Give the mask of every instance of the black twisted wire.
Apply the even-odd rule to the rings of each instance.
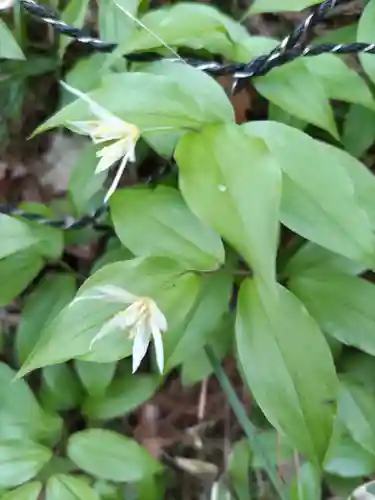
[[[215,76],[228,75],[233,75],[235,82],[233,90],[241,90],[238,81],[242,80],[241,87],[247,79],[265,75],[273,69],[292,61],[299,57],[306,57],[315,56],[325,53],[341,54],[358,53],[368,53],[375,54],[375,44],[363,43],[306,45],[308,37],[313,27],[324,19],[328,13],[338,5],[348,0],[324,0],[313,11],[292,33],[282,40],[277,47],[267,54],[259,56],[248,63],[233,63],[225,64],[215,61],[206,61],[187,57],[185,61],[196,68]],[[88,45],[98,51],[109,52],[116,48],[116,44],[104,41],[90,35],[86,29],[79,29],[66,23],[58,18],[57,14],[50,9],[38,4],[35,0],[20,0],[21,5],[32,15],[41,21],[51,26],[60,33],[73,38],[78,42]],[[78,219],[52,220],[44,218],[37,214],[30,214],[18,209],[0,205],[0,212],[24,217],[24,218],[64,229],[80,229],[87,226],[92,226],[100,229],[104,226],[96,221],[102,215],[106,208],[100,209],[97,213]],[[130,62],[143,62],[161,59],[159,54],[151,52],[129,54],[125,56]],[[163,58],[173,62],[179,62],[179,58]]]

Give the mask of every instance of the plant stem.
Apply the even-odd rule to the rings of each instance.
[[[263,458],[264,464],[264,469],[279,496],[281,500],[288,500],[283,484],[277,473],[276,468],[271,464],[265,451],[260,444],[256,435],[257,429],[249,419],[243,406],[237,396],[230,381],[222,367],[218,358],[213,350],[210,346],[205,346],[205,351],[212,367],[219,382],[228,399],[228,401],[244,432],[249,441],[252,450],[257,454]]]

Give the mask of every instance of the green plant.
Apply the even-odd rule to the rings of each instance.
[[[32,74],[53,70],[55,82],[62,80],[59,109],[36,129],[34,136],[60,126],[90,137],[72,176],[64,207],[66,215],[76,218],[100,208],[105,192],[105,174],[118,160],[134,171],[142,167],[142,160],[155,152],[172,168],[156,187],[143,184],[108,191],[109,213],[103,215],[100,231],[65,231],[17,216],[0,214],[0,305],[6,307],[22,293],[24,305],[16,331],[5,331],[0,372],[0,489],[7,500],[37,500],[43,488],[46,500],[135,498],[141,500],[164,499],[169,486],[166,467],[123,431],[122,419],[151,399],[170,379],[180,375],[186,386],[201,382],[215,372],[248,438],[233,444],[227,470],[213,482],[211,498],[251,499],[261,494],[253,479],[264,470],[274,489],[267,485],[268,498],[321,499],[322,484],[346,494],[375,473],[375,426],[372,418],[375,407],[375,288],[368,276],[375,267],[375,178],[364,162],[375,138],[375,102],[373,92],[375,56],[361,55],[362,69],[354,70],[336,54],[297,59],[253,80],[257,99],[269,102],[267,118],[237,124],[232,102],[220,84],[212,77],[192,67],[177,54],[177,60],[126,63],[122,55],[154,51],[165,57],[183,47],[204,57],[211,53],[243,64],[279,45],[275,39],[249,35],[243,26],[214,7],[187,2],[149,11],[147,2],[101,0],[97,20],[101,37],[119,44],[110,54],[95,54],[79,60],[62,77],[63,59],[69,41],[61,37],[38,71],[33,47],[25,37],[25,19],[13,18],[14,33],[0,23],[0,52],[1,88],[7,94]],[[104,241],[108,226],[113,232],[105,250],[92,261],[87,275],[82,276],[64,260],[64,248],[71,243]],[[246,415],[220,362],[231,355],[254,400],[253,414]],[[280,10],[299,10],[318,2],[309,0],[256,0],[248,14]],[[359,43],[372,41],[375,0],[369,1],[355,29]],[[82,27],[89,2],[71,1],[63,14],[64,21]],[[54,219],[55,207],[24,203],[20,208]],[[284,459],[293,464],[292,479],[284,481],[276,467]],[[146,356],[151,365],[132,374]],[[333,105],[332,101],[343,101],[344,108]],[[97,174],[98,152],[102,163]]]

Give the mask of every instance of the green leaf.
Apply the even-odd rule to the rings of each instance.
[[[2,236],[2,242],[0,250],[0,259],[2,259],[21,250],[34,245],[37,241],[32,234],[26,224],[13,217],[4,214],[0,214],[0,233]]]
[[[322,150],[327,158],[331,162],[341,166],[349,177],[353,185],[355,198],[360,207],[365,211],[370,221],[373,230],[375,227],[375,176],[366,166],[355,158],[351,156],[344,151],[324,143],[320,143]]]
[[[363,11],[358,24],[357,37],[357,42],[372,43],[373,35],[373,28],[375,20],[375,0],[370,0],[367,4]],[[372,54],[368,54],[362,53],[359,57],[365,71],[372,81],[375,82],[375,62]]]
[[[279,301],[271,307],[264,307],[254,282],[248,280],[242,283],[239,297],[236,327],[237,353],[245,378],[257,402],[267,418],[276,429],[286,435],[296,448],[307,456],[312,463],[320,465],[324,457],[331,436],[334,413],[334,407],[328,403],[336,398],[337,382],[334,366],[330,351],[322,333],[299,301],[289,292],[279,285]]]
[[[26,359],[39,339],[43,327],[49,323],[61,310],[66,305],[71,301],[75,293],[75,279],[71,276],[67,274],[50,274],[44,277],[30,295],[28,295],[25,301],[21,316],[21,320],[17,329],[15,347],[19,364],[22,364]]]
[[[100,192],[107,176],[107,172],[94,173],[98,163],[98,159],[96,155],[96,149],[94,145],[88,144],[82,151],[78,158],[69,181],[68,191],[73,203],[79,214],[87,214],[90,210],[90,202],[92,202],[93,197]]]
[[[138,0],[117,0],[116,3],[112,0],[102,0],[98,5],[99,10],[98,15],[99,31],[101,39],[111,42],[124,45],[128,39],[133,38],[136,25],[132,19],[117,6],[120,5],[136,18],[137,16],[137,12],[140,1]]]
[[[354,441],[347,432],[340,430],[340,433],[335,434],[325,459],[324,470],[327,473],[342,477],[355,477],[368,476],[375,471],[375,456],[367,451]]]
[[[66,306],[54,320],[43,329],[39,341],[21,369],[18,376],[22,376],[30,371],[40,367],[63,362],[73,358],[82,357],[86,360],[104,362],[114,361],[131,354],[132,342],[127,336],[126,332],[119,330],[95,343],[90,352],[89,348],[91,341],[105,322],[112,318],[114,314],[124,309],[124,304],[105,301],[91,300],[82,300]],[[191,273],[184,274],[184,269],[177,262],[164,258],[153,257],[135,259],[106,265],[84,282],[77,295],[83,295],[98,286],[111,284],[125,289],[137,295],[144,295],[153,297],[158,303],[168,319],[168,323],[172,329],[180,314],[186,313],[184,306],[189,307],[194,298],[199,281],[199,277]],[[180,305],[177,309],[174,301],[180,301]]]
[[[292,483],[291,488],[290,500],[321,500],[322,496],[321,478],[316,468],[312,464],[308,463],[305,463],[297,470],[296,475]]]
[[[370,147],[371,147],[375,140],[375,112],[359,105],[353,104],[350,108],[344,120],[342,139],[342,143],[346,151],[357,158],[361,158]]]
[[[182,364],[181,377],[182,384],[185,386],[192,386],[205,379],[211,375],[213,371],[213,367],[209,360],[205,351],[202,347],[196,349],[196,346],[189,346],[190,355],[185,357]],[[206,341],[206,345],[210,346],[220,361],[226,356],[225,355],[230,353],[233,345],[234,333],[234,327],[232,315],[228,314],[223,317],[220,323],[209,335],[204,337]]]
[[[40,255],[50,260],[56,260],[60,259],[64,249],[64,237],[62,229],[55,228],[35,221],[29,221],[25,219],[21,219],[22,223],[27,225],[32,235],[35,239],[35,244],[34,249],[40,253]],[[38,203],[20,203],[20,208],[27,212],[35,213],[47,218],[56,218],[56,216],[50,208]]]
[[[9,59],[22,60],[26,59],[21,49],[18,45],[10,30],[9,30],[4,21],[0,19],[0,58]]]
[[[94,363],[81,360],[75,360],[75,368],[81,381],[81,382],[88,393],[91,397],[103,397],[109,385],[110,385],[116,370],[117,364],[116,362],[106,363]]]
[[[82,399],[83,391],[78,379],[71,367],[66,364],[57,364],[42,369],[42,383],[40,397],[44,408],[51,410],[69,410],[78,407]]]
[[[318,78],[323,86],[326,94],[329,99],[340,100],[345,102],[361,104],[375,111],[375,102],[371,92],[363,79],[356,71],[348,67],[344,61],[339,56],[332,54],[323,54],[318,57],[314,57],[303,59],[307,68],[313,76]]]
[[[290,288],[303,302],[310,313],[317,321],[322,329],[344,344],[353,346],[375,356],[375,340],[374,336],[375,322],[375,285],[360,278],[342,273],[325,270],[317,270],[304,273],[291,279],[289,283]]]
[[[33,249],[17,252],[3,259],[0,259],[0,306],[4,306],[8,304],[24,290],[39,273],[43,267],[44,262],[41,256]]]
[[[69,475],[63,474],[57,474],[48,479],[46,487],[46,500],[98,500],[98,495],[83,479]]]
[[[193,356],[200,347],[202,349],[208,339],[219,326],[223,316],[227,312],[232,291],[232,282],[233,278],[231,273],[225,269],[213,275],[204,277],[202,280],[200,290],[195,302],[184,322],[181,326],[169,332],[165,337],[164,345],[166,370],[170,370],[177,365],[182,363]]]
[[[157,376],[140,374],[135,377],[129,373],[113,381],[108,388],[105,394],[87,398],[83,406],[83,412],[91,419],[106,420],[122,416],[132,411],[150,398],[156,391],[160,383],[160,378]]]
[[[224,248],[220,238],[214,231],[199,220],[190,210],[177,190],[169,187],[159,186],[155,190],[145,189],[126,189],[115,193],[111,200],[111,213],[116,233],[123,244],[133,253],[138,256],[164,256],[177,260],[188,269],[207,271],[214,270],[223,264],[225,257]]]
[[[181,139],[176,149],[175,156],[180,172],[179,180],[181,192],[192,211],[211,226],[239,252],[253,269],[255,276],[265,288],[273,293],[275,289],[275,258],[278,241],[278,216],[281,181],[281,173],[262,141],[247,138],[239,126],[226,124],[206,127],[201,133],[189,133]],[[202,175],[202,165],[204,165],[204,175]]]
[[[293,255],[286,265],[285,272],[286,276],[290,277],[297,276],[306,272],[325,270],[329,272],[331,271],[344,272],[348,274],[359,274],[367,269],[365,265],[355,262],[311,242],[307,242]]]
[[[42,482],[36,481],[27,484],[8,492],[3,496],[2,495],[1,500],[38,500],[40,493],[42,489]]]
[[[19,485],[33,478],[49,460],[53,454],[48,448],[32,442],[24,440],[8,440],[0,440],[0,488],[11,488]]]
[[[57,415],[49,414],[43,411],[40,407],[33,393],[27,383],[23,380],[14,380],[16,372],[11,369],[8,365],[0,362],[0,439],[29,439],[49,443],[55,441],[61,430],[62,421]]]
[[[349,377],[353,381],[365,387],[369,392],[375,393],[375,359],[374,357],[359,351],[353,353],[353,349],[348,351],[344,351],[344,353],[340,360],[340,373]]]
[[[297,60],[287,65],[275,69],[267,75],[259,77],[254,80],[254,85],[257,91],[269,101],[275,104],[292,115],[294,115],[300,119],[313,124],[327,131],[338,140],[338,134],[334,118],[333,112],[326,94],[324,86],[318,77],[311,73],[307,68],[304,61]]]
[[[68,456],[74,462],[84,471],[97,477],[117,482],[131,482],[138,481],[145,477],[156,473],[161,470],[160,464],[148,454],[149,453],[133,440],[112,431],[101,429],[92,429],[75,433],[69,438],[68,445]]]
[[[366,263],[371,267],[375,242],[368,214],[363,208],[363,199],[365,195],[353,189],[353,177],[349,171],[358,169],[358,162],[344,152],[313,139],[302,132],[282,124],[258,121],[246,124],[243,128],[253,137],[263,138],[283,171],[283,184],[281,206],[281,220],[286,226],[306,238],[332,251],[340,254],[352,260]],[[359,177],[357,171],[354,177]],[[351,166],[347,168],[349,161]]]
[[[310,6],[315,4],[320,3],[320,0],[278,0],[276,3],[275,0],[255,0],[251,6],[249,13],[252,14],[257,14],[271,12],[299,11],[304,9]]]
[[[92,99],[119,117],[129,122],[136,124],[139,128],[168,127],[182,130],[190,128],[197,129],[208,123],[234,120],[233,109],[223,89],[210,77],[202,73],[199,77],[195,76],[196,69],[183,65],[183,74],[205,81],[205,85],[191,91],[191,86],[188,79],[176,78],[147,73],[123,73],[106,76],[102,86],[89,94]],[[79,98],[58,112],[38,128],[36,132],[43,132],[51,128],[66,125],[70,122],[91,119],[92,115],[86,102]],[[202,106],[201,94],[207,96],[207,86],[212,90],[212,98]],[[182,66],[176,63],[164,62],[165,66],[171,65]],[[167,133],[161,129],[160,134]],[[128,97],[122,100],[123,95]]]
[[[84,24],[85,18],[88,8],[89,4],[89,0],[71,0],[67,6],[62,13],[61,18],[66,24],[73,26],[77,28],[82,28]],[[67,36],[61,36],[59,44],[59,55],[62,59],[68,45],[72,42],[72,39]]]
[[[140,19],[147,29],[139,27],[132,37],[125,40],[118,49],[118,53],[129,53],[137,51],[164,48],[165,44],[175,47],[189,47],[195,50],[204,49],[212,53],[222,54],[228,57],[232,56],[232,42],[247,35],[246,29],[210,5],[197,4],[193,2],[186,2],[164,7],[147,13]]]
[[[375,396],[368,391],[363,387],[346,379],[340,383],[338,414],[339,421],[343,423],[350,433],[354,440],[370,453],[375,454],[375,422],[374,420]]]

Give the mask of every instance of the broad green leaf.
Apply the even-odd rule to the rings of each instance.
[[[323,33],[313,38],[314,44],[351,44],[356,42],[357,30],[358,22],[355,21],[350,24],[333,29],[327,30],[323,30],[322,29]]]
[[[373,230],[375,227],[375,176],[364,164],[349,154],[342,150],[334,147],[326,143],[319,143],[327,159],[331,162],[341,166],[349,177],[354,187],[354,194],[357,202],[366,213],[370,220],[372,228]]]
[[[64,22],[71,26],[78,28],[82,28],[84,24],[85,19],[89,4],[89,0],[71,0],[67,6],[62,13],[61,18]],[[60,58],[62,58],[67,47],[72,40],[73,39],[67,36],[63,36],[60,38],[59,49],[59,54]]]
[[[25,57],[21,49],[17,43],[11,32],[3,20],[0,19],[0,58],[5,59],[25,60]]]
[[[0,440],[0,488],[11,488],[19,485],[35,477],[40,470],[51,457],[53,453],[49,449],[41,445],[25,440],[9,440]]]
[[[365,7],[363,11],[358,24],[357,37],[357,41],[371,44],[373,37],[373,28],[375,20],[375,0],[370,0]],[[372,81],[375,82],[375,61],[371,54],[367,54],[363,53],[359,55],[359,57],[364,69]]]
[[[100,194],[102,187],[107,176],[106,172],[95,173],[95,170],[98,164],[98,159],[96,155],[96,150],[94,146],[89,143],[82,151],[78,158],[70,178],[68,190],[71,198],[78,213],[83,215],[88,213],[90,208],[90,203],[95,195]]]
[[[265,76],[257,77],[253,83],[257,91],[269,101],[288,113],[306,122],[311,123],[326,130],[337,139],[338,134],[332,110],[324,87],[319,77],[312,74],[307,68],[303,60],[297,60],[282,67],[274,69]],[[268,52],[274,48],[278,42],[273,39],[262,37],[248,37],[236,45],[235,61],[247,63],[255,57]]]
[[[231,273],[225,269],[211,276],[203,277],[199,293],[193,306],[183,324],[165,336],[165,344],[164,342],[166,370],[170,370],[175,366],[184,362],[194,355],[200,347],[202,349],[206,342],[220,325],[223,315],[228,311],[230,299],[232,291],[232,282],[233,278]]]
[[[3,500],[39,500],[39,495],[42,489],[42,483],[38,481],[34,481],[26,484],[8,492],[0,498]]]
[[[70,366],[66,364],[56,364],[42,369],[42,383],[40,391],[40,398],[44,408],[50,410],[69,410],[78,407],[82,399],[83,391],[75,372],[73,372]]]
[[[267,308],[263,305],[255,283],[247,279],[241,286],[239,297],[236,327],[237,353],[245,378],[258,404],[271,424],[288,437],[295,447],[306,455],[313,464],[320,465],[327,449],[332,431],[334,408],[329,402],[336,399],[337,383],[334,365],[328,345],[313,318],[309,316],[301,302],[280,285],[278,302]]]
[[[321,500],[322,496],[321,478],[316,468],[310,463],[306,462],[296,471],[296,475],[291,484],[290,500]]]
[[[47,413],[41,409],[35,397],[28,384],[23,380],[14,380],[16,373],[6,364],[0,362],[0,439],[29,439],[44,442],[55,442],[61,430],[62,420],[56,415]]]
[[[362,77],[354,70],[348,67],[346,63],[338,56],[333,54],[323,54],[318,57],[313,57],[304,59],[304,63],[311,74],[318,78],[323,86],[326,94],[329,99],[340,100],[345,102],[361,104],[375,111],[375,101],[368,87]]]
[[[37,241],[25,223],[13,217],[4,214],[0,214],[0,233],[2,236],[2,241],[0,249],[0,259],[2,259],[21,250],[34,245]]]
[[[281,220],[286,226],[306,238],[330,250],[355,261],[362,262],[371,266],[375,242],[368,214],[363,208],[364,193],[359,193],[353,187],[353,177],[359,177],[358,172],[354,175],[350,174],[347,164],[350,160],[350,170],[358,170],[358,162],[344,152],[313,139],[302,132],[282,124],[274,122],[259,122],[247,123],[243,128],[250,136],[263,138],[283,171],[283,181],[281,207]],[[355,161],[357,166],[352,168]]]
[[[333,112],[331,107],[323,85],[319,78],[312,74],[306,67],[303,60],[297,60],[287,65],[275,69],[267,75],[259,77],[254,81],[254,85],[257,91],[269,101],[275,104],[289,113],[300,119],[317,126],[327,131],[338,140],[338,133],[335,122]]]
[[[90,397],[103,397],[114,376],[116,370],[117,364],[116,362],[106,363],[94,363],[81,360],[76,360],[74,365],[81,382]]]
[[[49,478],[46,485],[46,500],[99,500],[98,496],[94,490],[83,479],[69,475],[63,474],[58,474]]]
[[[358,444],[345,432],[341,432],[332,442],[325,459],[324,470],[327,473],[342,477],[355,477],[368,476],[375,471],[375,456],[367,451]]]
[[[349,274],[359,274],[367,269],[363,264],[355,262],[311,242],[307,242],[293,255],[286,265],[285,272],[286,276],[290,277],[297,276],[306,272],[322,270],[342,272]]]
[[[375,454],[375,419],[374,421],[375,396],[368,391],[362,386],[345,379],[340,384],[338,412],[338,417],[348,430],[355,441],[370,453]]]
[[[109,386],[105,394],[89,397],[85,401],[83,407],[83,411],[90,419],[101,420],[106,420],[122,416],[132,411],[151,397],[155,392],[160,384],[160,380],[158,376],[141,374],[134,376],[129,373],[113,381]],[[97,364],[91,363],[95,367]]]
[[[54,320],[43,329],[39,341],[21,369],[18,376],[22,376],[30,371],[40,367],[63,362],[71,358],[84,357],[88,360],[103,362],[115,361],[131,354],[132,342],[124,331],[118,330],[95,343],[90,352],[89,346],[92,340],[102,326],[118,312],[125,308],[124,304],[106,301],[90,300],[81,300],[65,307]],[[166,316],[171,329],[180,314],[186,314],[185,307],[191,307],[199,282],[199,277],[190,273],[184,274],[184,269],[177,262],[164,258],[153,257],[135,259],[116,263],[105,266],[91,276],[82,286],[78,292],[78,296],[84,295],[97,286],[106,285],[113,285],[118,286],[137,295],[153,296]],[[176,309],[175,301],[180,301],[180,306]]]
[[[8,304],[24,290],[40,272],[44,263],[42,257],[33,249],[26,249],[15,253],[3,259],[0,259],[0,306],[4,306]]]
[[[73,299],[75,292],[75,279],[71,276],[67,274],[49,274],[44,278],[26,299],[24,305],[21,316],[21,320],[16,333],[15,347],[19,364],[22,364],[26,359],[39,339],[43,327],[51,321],[61,310],[66,305]]]
[[[195,50],[205,49],[212,53],[222,54],[228,57],[232,56],[232,42],[247,35],[246,29],[210,5],[198,4],[191,2],[185,2],[147,12],[140,20],[148,29],[139,27],[132,37],[120,45],[118,52],[129,53],[136,51],[164,48],[165,44],[175,47],[189,47]]]
[[[230,122],[234,121],[233,114],[233,109],[226,97],[224,99],[224,92],[222,86],[217,84],[217,82],[203,71],[194,69],[189,65],[161,60],[143,66],[143,71],[156,75],[164,76],[182,86],[186,91],[195,96],[196,103],[203,110],[209,107],[214,107],[219,106],[223,108],[223,118],[214,121],[221,121]],[[156,133],[145,134],[144,138],[149,144],[159,155],[167,158],[171,157],[178,141],[184,132],[180,130],[172,133],[154,134]],[[226,114],[224,119],[224,101],[227,106]]]
[[[257,433],[258,450],[252,449],[252,458],[251,462],[253,469],[264,469],[266,465],[265,462],[266,457],[270,463],[274,465],[280,465],[289,462],[293,459],[293,447],[288,439],[284,435],[279,433],[273,429],[268,429]],[[261,449],[263,453],[258,453]]]
[[[131,15],[136,17],[140,0],[116,0],[116,3],[112,0],[101,0],[98,6],[99,10],[98,15],[99,31],[101,39],[105,40],[109,42],[113,42],[124,45],[127,39],[133,38],[136,25],[134,21],[115,4],[117,3],[118,4],[128,11]]]
[[[124,189],[114,194],[111,200],[111,214],[116,233],[124,245],[133,253],[138,256],[163,256],[177,260],[188,269],[207,271],[215,270],[223,264],[225,257],[224,248],[220,238],[211,228],[200,221],[190,210],[177,190],[169,187],[159,186],[155,190],[145,189]]]
[[[196,349],[194,345],[194,350],[189,349],[190,355],[185,357],[182,364],[181,375],[181,380],[183,385],[188,386],[194,385],[208,377],[212,374],[213,368],[202,346]],[[234,323],[231,314],[226,314],[217,327],[209,335],[205,337],[206,345],[210,346],[220,361],[226,356],[224,355],[231,353],[231,349],[233,345],[234,333]]]
[[[237,250],[253,269],[256,279],[260,280],[265,289],[274,293],[275,287],[275,258],[278,241],[278,223],[279,199],[281,187],[281,173],[274,161],[263,141],[255,139],[248,139],[239,126],[226,124],[206,127],[201,133],[189,133],[181,139],[176,149],[175,156],[180,172],[179,180],[181,192],[192,211],[205,221]]]
[[[251,6],[249,13],[252,14],[257,14],[271,12],[299,11],[316,4],[321,2],[318,0],[259,0],[255,0]]]
[[[148,454],[148,452],[133,440],[115,432],[102,429],[92,429],[75,433],[70,436],[68,443],[68,456],[74,462],[84,471],[97,477],[117,482],[131,482],[138,481],[161,470],[160,464]]]
[[[375,140],[375,115],[374,111],[359,105],[353,104],[350,108],[345,118],[343,126],[342,143],[346,151],[357,158],[361,158],[370,147],[371,147]]]
[[[131,73],[123,73],[107,76],[104,80],[102,86],[89,94],[95,101],[124,120],[135,124],[142,129],[156,127],[172,127],[171,131],[185,130],[190,128],[197,129],[208,123],[234,120],[233,108],[220,85],[207,75],[201,75],[201,80],[205,79],[205,86],[192,92],[189,82],[155,74],[135,72]],[[72,121],[91,119],[92,115],[86,102],[81,99],[78,99],[58,112],[37,129],[37,132],[42,132],[54,127],[65,125]],[[206,101],[203,107],[200,96],[202,92],[207,96],[206,86],[216,89],[212,92],[212,99]],[[198,70],[186,66],[183,71],[188,72],[192,75]],[[161,129],[160,134],[164,134],[167,132]],[[127,99],[122,98],[125,94]]]
[[[327,270],[315,270],[293,277],[289,282],[289,287],[299,298],[303,302],[310,313],[316,320],[324,331],[331,335],[344,344],[353,346],[369,354],[375,355],[375,339],[374,335],[375,325],[375,285],[363,279],[338,272]]]
[[[375,357],[359,351],[353,353],[353,349],[348,351],[344,351],[344,353],[340,360],[340,373],[346,376],[356,383],[365,387],[369,392],[375,393]]]
[[[64,249],[64,239],[63,230],[39,222],[26,220],[21,218],[21,222],[27,225],[32,235],[35,239],[35,244],[33,248],[40,253],[40,255],[50,260],[56,260],[60,259]],[[20,208],[27,212],[35,213],[47,218],[53,219],[57,217],[50,208],[38,203],[20,203]]]

